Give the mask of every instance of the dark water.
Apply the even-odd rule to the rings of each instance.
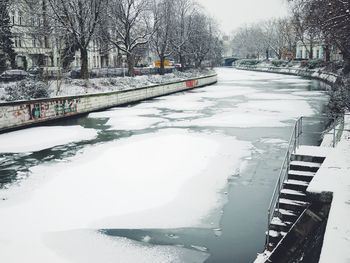
[[[150,237],[147,243],[159,245],[174,245],[206,252],[210,255],[206,262],[252,262],[255,258],[257,253],[263,250],[267,220],[266,212],[285,151],[287,145],[262,142],[262,138],[273,138],[288,141],[296,118],[289,118],[287,127],[226,128],[220,127],[190,126],[184,128],[196,131],[213,131],[236,137],[237,139],[251,142],[257,150],[252,153],[252,157],[247,166],[242,172],[231,177],[225,190],[227,195],[227,201],[223,209],[219,226],[211,228],[161,229],[134,230],[122,229],[108,229],[100,230],[104,235],[125,237],[145,243],[144,236]],[[108,130],[107,118],[91,118],[84,116],[75,119],[60,121],[50,125],[58,125],[62,126],[77,125],[98,130],[98,137],[93,140],[67,144],[32,153],[16,154],[0,154],[0,181],[1,187],[6,188],[30,175],[29,169],[40,164],[56,162],[75,155],[78,151],[89,145],[94,145],[140,134],[151,133],[161,128],[149,128],[135,131],[121,130]],[[315,111],[315,116],[322,115],[327,100],[312,95],[313,92],[321,89],[320,82],[314,81],[300,82],[299,78],[284,76],[276,81],[270,81],[265,73],[238,73],[230,69],[220,69],[218,87],[230,87],[253,88],[262,93],[272,93],[288,95],[294,91],[310,93],[305,99]],[[199,110],[203,116],[214,116],[223,109],[234,107],[239,103],[243,103],[251,100],[243,95],[238,95],[231,98],[206,98],[215,101],[215,106]],[[321,132],[325,126],[314,119],[305,123],[305,129],[310,132]],[[303,144],[316,145],[320,138],[317,134],[310,133],[303,138]],[[165,114],[182,112],[166,108],[159,108],[160,113],[149,117],[164,117]],[[186,96],[186,94],[175,94],[174,96]],[[171,123],[177,119],[169,119]],[[205,96],[205,88],[202,92]],[[232,71],[232,78],[229,77]],[[194,258],[192,262],[197,262]]]

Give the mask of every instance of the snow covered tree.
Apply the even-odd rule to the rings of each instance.
[[[14,43],[12,39],[11,27],[11,23],[9,14],[9,10],[10,0],[0,0],[0,70],[2,69],[6,69],[8,63],[10,64],[11,68],[15,68],[16,66],[16,54],[13,47]]]
[[[68,1],[64,0],[47,0],[53,13],[53,17],[56,22],[56,31],[62,30],[67,32],[70,36],[74,38],[74,42],[78,47],[80,52],[81,66],[81,78],[88,79],[89,75],[88,66],[88,47],[95,33],[95,30],[100,20],[102,10],[105,6],[106,0],[72,0]]]
[[[195,67],[201,67],[203,62],[209,58],[209,54],[214,48],[215,44],[219,44],[219,37],[217,34],[219,31],[213,19],[202,13],[197,12],[193,17],[191,35],[190,34],[188,49],[193,60]]]
[[[143,49],[141,47],[148,43],[154,31],[154,19],[151,18],[152,12],[151,13],[152,0],[110,0],[108,4],[108,17],[109,29],[108,36],[110,43],[126,54],[126,59],[128,66],[128,71],[130,76],[134,76],[134,67],[139,51]]]
[[[294,10],[297,10],[295,17],[302,17],[304,28],[307,28],[309,32],[320,32],[327,45],[331,43],[335,44],[342,54],[345,62],[344,73],[350,73],[350,4],[350,0],[289,0]],[[310,34],[303,34],[304,36],[311,35]],[[308,53],[312,53],[311,49]]]
[[[173,38],[174,34],[174,28],[175,24],[174,15],[176,12],[175,5],[175,1],[171,0],[161,0],[153,6],[153,15],[156,22],[155,30],[152,39],[151,43],[153,48],[158,56],[160,61],[160,73],[162,76],[165,72],[165,59],[172,55],[174,50],[172,49],[171,42]]]
[[[319,28],[323,34],[328,40],[333,42],[337,46],[341,52],[343,56],[345,64],[344,69],[344,73],[346,74],[350,73],[350,0],[329,0],[325,1],[315,0],[308,0],[305,6],[305,12],[309,19],[309,25],[315,28]]]
[[[186,45],[188,42],[192,33],[192,25],[193,17],[196,12],[196,4],[191,0],[176,0],[175,3],[177,12],[174,15],[174,22],[175,24],[174,29],[174,33],[171,42],[172,48],[174,52],[174,56],[176,56],[180,64],[182,69],[185,67],[185,62],[187,53],[186,49]]]
[[[265,52],[267,59],[269,56],[269,48],[263,38],[263,33],[260,25],[256,24],[247,25],[240,28],[235,32],[232,38],[232,46],[237,56],[243,58],[261,58]]]

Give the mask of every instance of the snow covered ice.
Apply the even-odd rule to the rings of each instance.
[[[79,126],[62,126],[40,127],[0,135],[2,153],[33,152],[79,141],[96,139],[97,143],[83,147],[72,157],[65,157],[63,162],[45,162],[30,168],[29,176],[0,191],[0,211],[0,244],[0,252],[5,262],[21,262],[28,260],[35,262],[109,262],[113,260],[119,262],[203,262],[211,252],[196,244],[189,249],[173,246],[161,246],[138,242],[128,239],[108,236],[101,233],[98,229],[133,229],[218,228],[222,209],[227,197],[227,184],[233,172],[239,174],[246,169],[248,161],[252,159],[252,154],[261,151],[252,144],[257,143],[284,147],[285,139],[265,134],[255,142],[242,139],[225,132],[225,127],[240,128],[280,128],[289,127],[291,122],[301,114],[311,116],[316,112],[303,95],[279,92],[275,94],[270,90],[259,90],[259,86],[239,83],[257,80],[281,79],[280,75],[240,72],[229,70],[219,70],[220,81],[217,85],[147,101],[130,107],[117,107],[106,111],[90,113],[86,119],[89,124],[98,121],[105,123],[96,129]],[[129,135],[122,137],[114,137],[107,141],[99,141],[102,136],[116,136],[120,133]]]
[[[0,134],[0,153],[9,153],[32,152],[50,148],[56,146],[84,140],[89,140],[94,139],[97,135],[96,130],[92,129],[86,129],[80,126],[69,126],[65,127],[59,126],[52,126],[50,127],[40,127],[30,128],[13,132],[6,133],[4,134]]]

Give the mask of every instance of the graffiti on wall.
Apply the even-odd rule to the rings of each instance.
[[[8,116],[8,113],[6,108],[0,108],[0,119],[4,118],[5,120]]]
[[[80,103],[80,99],[58,99],[50,101],[29,103],[20,105],[18,109],[14,111],[13,116],[20,121],[23,122],[31,120],[37,120],[44,119],[61,116],[66,116],[74,114],[78,112],[78,104]]]
[[[193,88],[197,86],[198,84],[198,80],[190,80],[186,81],[186,87],[189,88]]]
[[[75,113],[77,113],[78,109],[78,103],[80,103],[80,99],[68,99],[64,100],[57,100],[55,103],[55,110],[56,116],[63,116]]]

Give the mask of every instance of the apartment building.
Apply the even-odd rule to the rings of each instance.
[[[312,49],[312,59],[318,59],[325,60],[326,58],[326,46],[323,41],[319,40],[315,40],[317,41],[314,41],[311,48],[310,42],[303,43],[302,41],[298,41],[296,47],[296,58],[299,59],[310,59],[310,53]],[[341,53],[335,46],[330,46],[329,49],[330,60],[333,61],[343,60]]]
[[[32,67],[42,67],[50,70],[54,70],[62,67],[62,53],[65,46],[63,36],[56,35],[55,32],[50,32],[47,20],[43,12],[34,11],[27,5],[25,1],[17,0],[12,5],[9,13],[12,25],[12,30],[14,45],[14,49],[16,53],[16,63],[19,68],[28,69]],[[90,44],[88,54],[89,69],[108,67],[120,67],[122,64],[123,56],[119,50],[96,38]],[[80,68],[80,55],[78,50],[74,55],[73,60],[69,66],[71,68]]]

